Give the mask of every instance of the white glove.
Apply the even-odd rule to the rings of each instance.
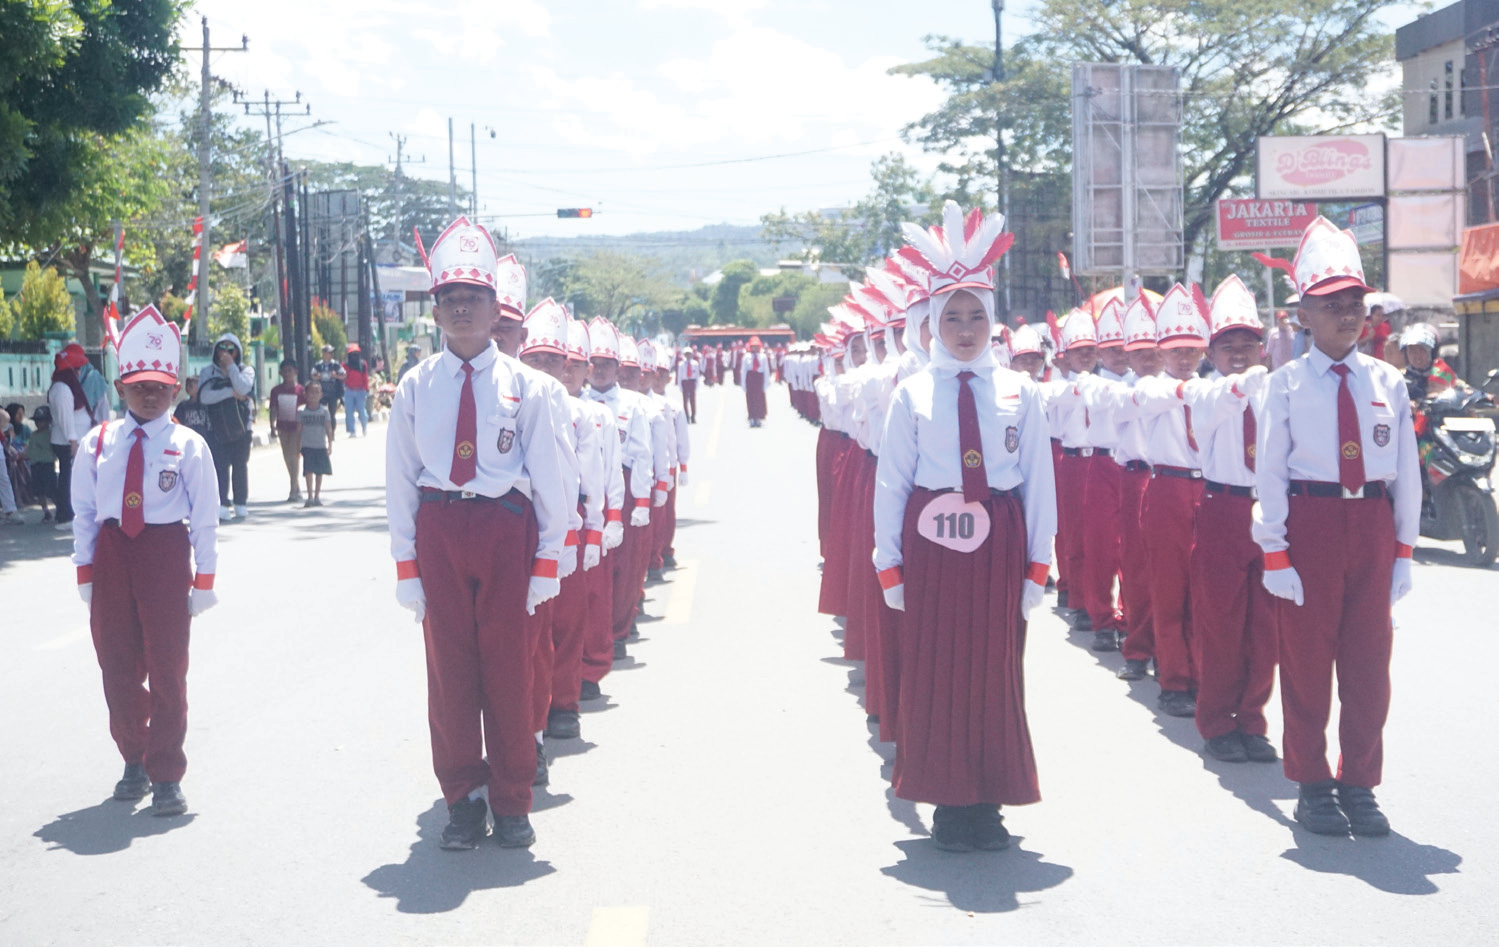
[[[1021,607],[1023,620],[1028,620],[1031,613],[1044,599],[1046,586],[1027,580],[1023,584]]]
[[[1263,585],[1274,596],[1294,602],[1298,606],[1304,605],[1304,594],[1302,584],[1298,574],[1292,566],[1282,569],[1266,570],[1263,575]]]
[[[577,570],[578,562],[578,546],[565,546],[558,560],[558,577],[559,581],[569,576]]]
[[[582,564],[585,571],[598,566],[601,560],[601,549],[599,545],[595,544],[587,544],[584,548],[582,560]]]
[[[211,589],[205,589],[191,588],[189,594],[189,611],[191,617],[197,617],[218,603],[216,593]]]
[[[526,606],[528,615],[534,615],[538,606],[550,600],[558,595],[560,591],[560,579],[535,576],[532,576],[529,581]]]
[[[658,508],[662,507],[666,504],[668,497],[668,491],[657,489],[653,491],[652,506]]]
[[[400,579],[396,584],[396,596],[399,604],[413,611],[415,621],[419,623],[424,620],[426,598],[421,578]]]
[[[900,611],[905,611],[904,592],[904,585],[901,583],[883,590],[883,595],[886,603],[889,608]]]
[[[1390,602],[1392,606],[1401,600],[1404,596],[1410,592],[1413,586],[1411,559],[1403,557],[1395,558],[1393,570]]]
[[[80,598],[86,606],[91,606],[92,592],[92,582],[79,584],[77,587]]]
[[[1235,383],[1238,392],[1247,398],[1255,397],[1264,387],[1268,379],[1268,370],[1265,366],[1257,365],[1249,368],[1238,377]]]
[[[603,548],[607,550],[615,549],[622,544],[623,536],[623,526],[621,521],[613,520],[606,523],[602,532]]]
[[[679,469],[677,476],[677,485],[680,487],[688,485],[688,477],[686,467]]]
[[[650,524],[650,512],[649,508],[643,507],[638,507],[632,511],[630,521],[632,526],[637,527],[644,527]]]

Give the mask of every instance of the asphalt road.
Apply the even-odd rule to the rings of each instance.
[[[194,623],[186,816],[159,820],[108,798],[121,764],[108,734],[99,676],[63,535],[36,527],[0,532],[0,944],[1107,944],[1491,944],[1499,941],[1499,822],[1488,807],[1499,773],[1493,727],[1499,575],[1456,567],[1450,547],[1418,547],[1415,591],[1400,605],[1383,803],[1396,832],[1385,840],[1328,840],[1298,831],[1289,818],[1295,792],[1276,766],[1205,761],[1192,722],[1157,715],[1153,685],[1116,682],[1117,654],[1098,658],[1049,611],[1035,617],[1027,657],[1029,709],[1044,802],[1006,812],[1016,843],[1005,853],[943,854],[925,836],[931,809],[893,799],[886,781],[893,749],[874,740],[858,702],[861,669],[842,660],[835,622],[818,614],[812,428],[794,417],[777,389],[766,428],[748,430],[738,388],[703,390],[689,485],[679,498],[678,569],[651,591],[643,639],[602,685],[608,698],[585,708],[582,739],[555,744],[552,783],[531,817],[540,839],[530,851],[441,852],[435,843],[446,816],[430,767],[421,633],[394,601],[381,491],[383,427],[363,440],[339,440],[322,510],[291,509],[276,449],[255,452],[250,521],[222,529],[219,607]]]

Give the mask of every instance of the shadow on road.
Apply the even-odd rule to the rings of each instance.
[[[72,551],[72,530],[58,531],[51,523],[40,524],[40,510],[26,509],[19,514],[26,521],[24,525],[0,530],[0,573],[11,563],[71,556]]]
[[[1042,853],[1026,851],[1021,846],[1023,839],[1014,837],[1009,849],[999,852],[950,853],[937,850],[928,839],[913,839],[894,843],[904,857],[897,864],[880,869],[881,873],[910,886],[940,893],[953,908],[976,913],[1005,913],[1021,907],[1019,893],[1041,891],[1058,886],[1073,876],[1073,869],[1064,865],[1046,862]]]
[[[1432,565],[1449,566],[1480,571],[1493,571],[1499,568],[1499,563],[1481,567],[1476,567],[1469,564],[1462,553],[1451,550],[1438,548],[1417,546],[1414,551],[1412,557],[1417,564],[1424,565]]]
[[[158,818],[150,814],[149,805],[136,809],[134,804],[110,799],[98,805],[61,815],[34,833],[35,837],[49,844],[52,849],[65,849],[75,854],[88,856],[115,853],[128,849],[134,840],[163,834],[190,824],[197,817],[191,813],[180,816]]]
[[[555,872],[549,862],[539,861],[527,850],[502,850],[491,838],[473,852],[449,852],[438,848],[438,839],[447,820],[446,806],[439,798],[431,808],[417,818],[418,838],[412,845],[405,862],[378,867],[360,880],[383,898],[395,898],[397,910],[403,913],[426,914],[447,912],[460,907],[471,893],[482,890],[517,887]]]
[[[1421,844],[1395,832],[1385,838],[1364,839],[1324,837],[1307,832],[1298,827],[1293,830],[1296,847],[1282,853],[1281,857],[1313,872],[1342,875],[1358,879],[1383,892],[1407,895],[1430,895],[1440,890],[1430,876],[1458,873],[1463,859],[1460,855],[1437,846]]]

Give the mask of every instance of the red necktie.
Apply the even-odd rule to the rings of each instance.
[[[451,482],[461,487],[476,476],[476,405],[473,390],[472,376],[474,369],[470,363],[464,362],[462,367],[465,377],[461,391],[455,436],[453,457],[450,475]]]
[[[1338,363],[1331,366],[1332,370],[1340,376],[1340,387],[1338,393],[1339,482],[1345,490],[1360,490],[1366,482],[1356,408],[1349,385],[1350,368],[1345,364]]]
[[[127,537],[136,538],[144,529],[143,491],[144,457],[143,444],[146,434],[143,428],[137,427],[132,433],[135,439],[128,454],[120,523],[121,528]]]
[[[958,396],[958,426],[960,446],[963,494],[966,502],[980,502],[988,497],[989,491],[982,450],[982,439],[977,412],[975,397],[969,383],[976,373],[965,371],[957,374],[960,385]]]
[[[1252,406],[1246,406],[1243,417],[1244,463],[1249,471],[1255,471],[1255,463],[1257,439],[1257,421]]]
[[[1192,413],[1189,405],[1183,405],[1185,429],[1187,444],[1194,452],[1200,450],[1194,436],[1192,421]]]

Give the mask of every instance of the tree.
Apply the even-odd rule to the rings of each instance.
[[[776,312],[774,306],[775,299],[789,298],[798,302],[802,294],[817,285],[817,279],[799,272],[787,272],[769,276],[758,276],[739,290],[739,308],[745,325],[760,328],[788,320],[790,312]]]
[[[97,142],[123,135],[151,111],[148,97],[159,89],[180,56],[172,31],[182,8],[178,0],[114,0],[107,2],[48,0],[21,2],[0,2],[0,153],[0,244],[27,243],[25,221],[51,218],[89,189],[97,177]]]
[[[323,303],[315,301],[311,308],[312,339],[314,352],[319,352],[324,344],[332,345],[336,353],[344,353],[348,343],[346,331],[342,320],[339,315]]]
[[[759,274],[759,269],[751,260],[737,260],[724,265],[721,270],[721,279],[712,289],[710,306],[714,322],[720,324],[739,324],[740,318],[739,295],[741,287],[753,281]]]
[[[63,277],[52,267],[43,268],[34,260],[27,264],[19,294],[10,304],[18,337],[25,340],[39,340],[48,332],[71,332],[75,326],[74,304]]]
[[[244,342],[249,339],[249,298],[236,283],[228,282],[217,289],[211,314],[209,320],[209,333],[214,339],[227,332],[234,334]]]
[[[1245,5],[1233,0],[1042,0],[1032,16],[1036,31],[1005,52],[1006,79],[993,81],[994,50],[943,37],[928,37],[933,59],[894,68],[893,73],[931,78],[950,92],[943,106],[906,127],[908,138],[944,155],[943,170],[958,176],[960,187],[971,188],[996,180],[995,124],[1004,129],[1018,254],[1036,254],[1036,269],[1066,246],[1070,223],[1059,211],[1070,207],[1070,63],[1077,61],[1177,66],[1181,72],[1183,119],[1180,151],[1185,177],[1185,242],[1188,256],[1201,249],[1217,198],[1247,190],[1257,138],[1269,134],[1296,134],[1392,125],[1398,115],[1398,90],[1382,96],[1368,92],[1375,75],[1389,68],[1393,41],[1374,18],[1383,5],[1372,0],[1277,0]],[[1025,213],[1045,217],[1040,233],[1022,233]],[[1035,286],[1034,297],[1044,299],[1046,286]]]
[[[372,235],[377,244],[403,262],[417,263],[413,240],[413,228],[419,229],[428,248],[457,214],[449,201],[448,183],[410,177],[403,173],[398,177],[392,168],[354,164],[350,162],[334,163],[304,161],[297,163],[308,170],[310,191],[337,190],[355,190],[364,197]],[[457,196],[460,208],[467,208],[469,191],[459,186]],[[390,244],[393,235],[397,244]]]
[[[566,269],[562,284],[566,291],[566,298],[579,315],[600,315],[617,323],[624,321],[627,314],[632,314],[636,322],[644,315],[657,313],[661,307],[677,298],[677,294],[661,275],[655,262],[639,255],[608,250],[600,250],[588,256],[578,258]]]
[[[818,283],[801,294],[796,307],[787,321],[803,339],[810,338],[817,333],[819,325],[830,320],[827,308],[841,302],[849,288],[846,283]]]
[[[10,339],[14,324],[10,305],[6,302],[4,290],[0,287],[0,340]]]

